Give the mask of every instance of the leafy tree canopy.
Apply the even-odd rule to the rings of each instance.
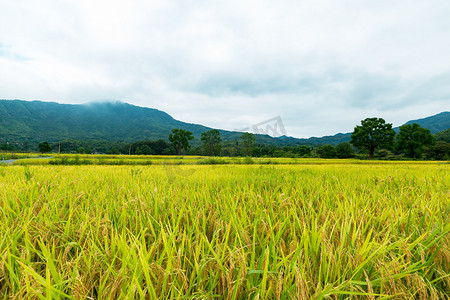
[[[86,152],[85,148],[84,147],[81,147],[77,148],[77,153],[81,154],[85,154]]]
[[[245,150],[246,156],[248,156],[250,148],[251,148],[255,141],[255,135],[251,133],[245,132],[241,135],[241,138],[243,141],[244,146]]]
[[[318,148],[317,151],[321,158],[335,158],[336,156],[336,151],[334,146],[330,145],[323,145]]]
[[[438,141],[434,146],[427,148],[426,152],[428,157],[433,158],[437,160],[449,160],[450,158],[450,143],[448,143],[444,141]]]
[[[336,150],[336,154],[338,158],[349,158],[354,157],[354,151],[350,143],[346,142],[344,142],[339,144],[338,144],[335,149]]]
[[[169,136],[169,141],[173,144],[177,151],[178,155],[180,155],[182,149],[187,150],[188,150],[190,146],[188,142],[194,138],[192,134],[192,132],[182,129],[174,128],[176,129],[172,129],[172,133]]]
[[[361,126],[356,126],[352,134],[350,143],[354,145],[357,149],[367,149],[369,152],[369,159],[372,159],[376,149],[382,148],[391,149],[394,143],[395,132],[392,128],[392,124],[386,123],[384,119],[380,118],[367,118],[361,121]]]
[[[431,146],[435,144],[435,139],[431,133],[430,130],[423,128],[417,123],[403,125],[399,128],[399,132],[397,137],[397,141],[396,145],[398,150],[403,150],[406,156],[410,158],[420,158],[423,152],[427,146]]]
[[[435,134],[436,140],[439,141],[444,141],[448,143],[450,143],[450,128]]]
[[[48,142],[43,142],[39,144],[39,149],[41,153],[46,153],[51,151],[52,149],[52,148]]]
[[[220,134],[221,133],[217,130],[213,129],[202,133],[201,141],[202,141],[204,145],[204,149],[207,155],[213,156],[214,155],[219,155],[221,151],[221,144],[222,140]]]

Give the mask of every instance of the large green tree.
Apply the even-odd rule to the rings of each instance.
[[[361,126],[356,126],[352,134],[350,143],[360,150],[365,149],[369,150],[369,159],[372,159],[376,149],[382,148],[391,149],[394,143],[395,132],[392,128],[392,124],[386,123],[384,119],[380,118],[367,118],[361,121]]]
[[[255,135],[251,133],[244,132],[241,136],[241,138],[243,141],[246,156],[248,156],[251,148],[254,143],[256,139],[255,140]]]
[[[403,150],[406,156],[410,158],[420,158],[426,147],[433,146],[435,143],[435,138],[428,129],[423,128],[417,123],[403,125],[399,128],[399,132],[397,136],[396,146],[398,150]]]
[[[219,130],[214,129],[202,133],[201,140],[203,143],[204,149],[207,155],[213,156],[214,155],[219,155],[221,151],[221,143],[222,141]]]
[[[86,152],[85,148],[84,147],[81,147],[77,148],[77,153],[81,154],[85,154]]]
[[[189,141],[193,139],[194,138],[191,132],[183,129],[179,129],[175,128],[177,129],[172,129],[172,133],[169,136],[169,141],[173,144],[177,151],[177,154],[180,155],[182,149],[187,150],[190,148]]]
[[[42,154],[45,153],[49,152],[53,149],[52,148],[48,142],[41,142],[39,145],[39,149]]]
[[[444,141],[437,141],[437,142],[434,146],[427,148],[426,152],[428,157],[433,158],[437,160],[449,160],[450,158],[450,143],[448,143]]]

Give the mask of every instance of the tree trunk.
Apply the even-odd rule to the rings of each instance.
[[[369,160],[372,160],[373,158],[374,153],[375,149],[371,147],[370,149],[369,147]]]

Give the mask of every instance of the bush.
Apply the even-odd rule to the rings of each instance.
[[[254,164],[254,160],[250,157],[245,157],[243,161],[241,162],[244,164]]]
[[[381,149],[376,152],[375,157],[380,159],[387,160],[393,159],[395,158],[394,154],[390,151],[385,149]]]
[[[350,143],[346,142],[345,142],[338,144],[335,149],[336,150],[336,154],[338,158],[351,158],[355,156],[355,154],[353,148]]]
[[[225,164],[229,164],[230,162],[226,160],[222,159],[208,158],[204,159],[203,159],[197,162],[197,164],[202,165],[208,165]]]

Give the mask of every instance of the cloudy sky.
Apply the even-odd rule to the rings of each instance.
[[[351,131],[365,117],[380,116],[397,126],[409,120],[425,117],[450,109],[450,0],[428,0],[367,1],[355,0],[288,0],[266,1],[248,0],[206,1],[145,0],[109,1],[87,0],[68,1],[48,0],[0,0],[0,99],[13,99],[53,101],[63,103],[83,103],[105,100],[119,100],[137,105],[161,109],[179,120],[230,130],[244,128],[277,116],[282,118],[288,135],[298,137],[319,136]]]

